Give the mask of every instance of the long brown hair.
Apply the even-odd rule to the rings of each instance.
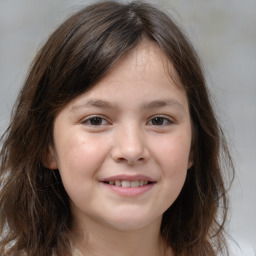
[[[154,41],[173,64],[186,91],[193,125],[193,138],[191,154],[193,166],[189,169],[185,184],[179,196],[172,206],[164,213],[161,228],[161,234],[177,256],[185,255],[196,256],[214,256],[221,252],[225,253],[224,225],[227,215],[227,198],[223,178],[223,174],[233,167],[222,131],[216,120],[209,97],[203,73],[197,56],[187,38],[171,18],[161,11],[148,4],[137,2],[125,4],[108,1],[88,6],[66,20],[49,38],[36,57],[13,110],[10,124],[2,138],[0,183],[1,181],[0,204],[0,255],[18,255],[22,253],[29,256],[71,255],[70,233],[71,217],[68,197],[64,189],[58,172],[47,169],[41,164],[53,140],[52,136],[53,122],[56,115],[65,105],[77,96],[89,90],[114,66],[116,62],[125,56],[143,39]]]

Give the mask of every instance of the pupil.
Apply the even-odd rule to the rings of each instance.
[[[153,119],[152,122],[154,125],[162,125],[163,123],[163,118],[159,117],[157,117]]]
[[[102,119],[99,117],[95,117],[91,119],[90,122],[92,125],[100,125],[102,123]]]

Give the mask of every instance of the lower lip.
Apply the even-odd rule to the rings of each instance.
[[[155,183],[148,184],[140,187],[125,187],[112,185],[105,183],[102,184],[109,189],[117,194],[118,194],[122,196],[129,197],[133,197],[138,196],[147,192],[152,189],[155,184]]]

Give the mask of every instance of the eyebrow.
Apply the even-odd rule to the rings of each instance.
[[[162,100],[155,100],[143,103],[141,107],[143,109],[149,109],[165,107],[171,106],[174,107],[183,112],[185,111],[183,104],[174,99],[164,99]],[[93,107],[109,109],[116,109],[117,107],[117,105],[110,102],[105,101],[100,99],[94,99],[86,101],[85,101],[78,105],[72,107],[71,111],[74,111],[81,108],[88,108]]]
[[[116,105],[106,101],[98,99],[95,99],[91,100],[85,101],[78,105],[74,106],[73,106],[71,110],[76,110],[81,108],[90,107],[104,108],[111,109],[115,109],[117,106]]]
[[[178,101],[174,99],[165,99],[163,100],[156,100],[144,103],[142,107],[144,109],[158,108],[163,107],[170,106],[174,107],[183,112],[185,111],[183,104],[182,104]]]

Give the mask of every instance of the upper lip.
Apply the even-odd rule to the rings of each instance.
[[[116,175],[114,176],[108,177],[101,180],[102,182],[109,181],[123,180],[130,181],[139,181],[144,180],[142,181],[156,182],[156,180],[155,180],[150,177],[143,175]]]

